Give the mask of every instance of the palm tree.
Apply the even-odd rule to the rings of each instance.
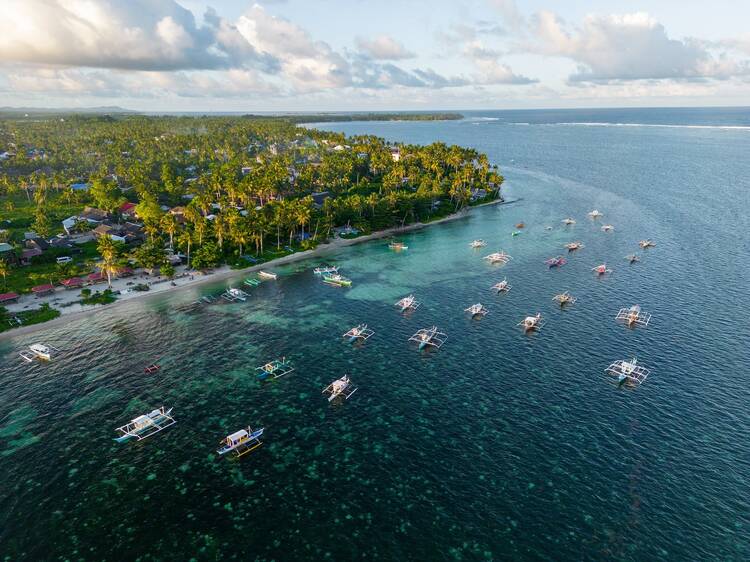
[[[179,234],[178,233],[177,240],[178,247],[182,247],[186,248],[186,252],[187,258],[186,268],[189,269],[190,267],[190,255],[192,240],[193,235],[191,231],[186,228]]]
[[[8,289],[7,288],[7,275],[9,274],[10,270],[8,263],[4,260],[0,258],[0,276],[1,274],[4,280],[4,290]]]
[[[117,245],[110,237],[105,235],[106,236],[101,236],[97,245],[97,249],[102,258],[102,260],[97,264],[101,271],[107,275],[108,283],[108,289],[112,287],[111,281],[112,275],[117,273],[119,269],[118,259],[119,249]]]
[[[178,225],[175,216],[167,212],[160,220],[160,225],[163,231],[169,234],[170,240],[170,249],[174,248],[173,247],[174,239],[174,235],[177,230]]]

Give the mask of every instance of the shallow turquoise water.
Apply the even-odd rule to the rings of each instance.
[[[181,309],[197,292],[158,296],[30,335],[0,341],[0,551],[10,560],[67,559],[379,559],[462,560],[491,559],[743,560],[750,557],[750,419],[747,364],[750,333],[744,300],[748,278],[750,161],[746,157],[750,132],[744,129],[554,125],[574,120],[549,116],[525,126],[513,111],[446,123],[351,123],[331,128],[415,142],[443,141],[476,146],[504,168],[511,205],[480,208],[469,217],[403,236],[410,249],[396,255],[382,240],[345,249],[319,260],[279,267],[280,279],[255,288],[248,303],[213,305],[191,313]],[[114,429],[143,411],[163,404],[174,407],[177,425],[139,444],[114,444]],[[238,462],[215,458],[217,440],[247,424],[266,426],[266,445]],[[611,361],[635,354],[654,371],[644,385],[632,391],[616,389],[602,372]],[[443,349],[421,354],[405,341],[415,330],[436,324],[449,335]],[[34,341],[45,341],[66,350],[55,362],[26,366],[16,352]],[[297,370],[283,379],[259,384],[252,368],[282,354],[292,359]],[[649,328],[629,331],[612,321],[618,308],[636,303],[654,315]],[[328,405],[321,388],[348,372],[360,390],[345,404]],[[355,284],[350,290],[325,286],[310,271],[320,261],[335,262]],[[586,245],[558,270],[548,270],[542,262],[574,239]],[[340,334],[363,321],[377,332],[362,348],[344,343]],[[514,324],[539,310],[549,321],[540,333],[525,337]],[[411,291],[424,303],[413,315],[399,316],[392,303]],[[623,258],[646,236],[658,243],[632,267]],[[480,256],[503,248],[515,258],[505,267],[489,266]],[[479,300],[491,310],[483,320],[470,321],[462,310]],[[579,300],[563,312],[550,299],[567,289]],[[487,289],[506,275],[514,289],[497,297]],[[596,280],[589,268],[606,260],[614,274]],[[467,247],[474,237],[489,240],[486,253]],[[144,376],[143,367],[160,356],[161,371]],[[606,214],[598,224],[584,216],[594,207]],[[521,236],[509,236],[519,220],[528,224]],[[579,222],[565,229],[559,221],[570,214]],[[709,114],[681,121],[711,123]],[[601,233],[600,223],[613,223],[615,232]],[[200,294],[220,292],[223,285],[202,288]],[[742,124],[721,114],[716,122]]]

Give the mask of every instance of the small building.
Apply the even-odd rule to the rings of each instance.
[[[19,262],[16,254],[14,250],[13,246],[7,243],[0,243],[0,259],[2,259],[7,263],[13,264],[17,265]]]
[[[50,244],[48,241],[38,237],[30,239],[26,240],[25,244],[26,248],[32,249],[33,248],[39,249],[42,253],[50,248]]]
[[[11,292],[7,293],[0,294],[0,305],[4,305],[13,303],[18,301],[19,297],[18,293]]]
[[[67,289],[79,288],[83,286],[85,282],[83,278],[77,277],[66,279],[61,281],[61,284]]]
[[[84,210],[78,217],[77,219],[86,220],[92,223],[100,223],[107,219],[108,215],[106,211],[96,208],[86,206]]]
[[[248,166],[246,166],[241,168],[241,172],[243,176],[245,176],[252,172],[252,167]]]
[[[118,272],[118,277],[129,277],[133,275],[134,275],[134,271],[132,268],[125,266],[126,267],[121,267]]]
[[[321,192],[317,192],[310,194],[313,201],[313,205],[317,208],[321,208],[325,200],[331,196],[329,191],[325,191]]]
[[[42,255],[43,251],[38,248],[28,248],[23,250],[20,261],[21,265],[26,266],[32,264],[32,258]]]
[[[37,286],[31,288],[32,293],[37,297],[42,297],[40,296],[48,295],[54,293],[55,289],[54,285],[50,284],[45,284]]]
[[[136,215],[135,208],[137,204],[130,202],[125,202],[118,209],[121,215],[129,217],[135,217]]]
[[[401,156],[400,153],[400,149],[397,147],[392,147],[390,150],[391,157],[394,162],[398,162],[399,161]]]
[[[90,284],[94,284],[108,281],[107,280],[107,276],[100,272],[90,273],[86,278],[86,281]]]

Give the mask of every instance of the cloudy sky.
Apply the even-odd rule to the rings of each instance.
[[[359,0],[71,0],[0,0],[0,106],[72,107],[114,105],[141,110],[205,111],[358,110],[721,105],[750,105],[750,1],[742,0]]]

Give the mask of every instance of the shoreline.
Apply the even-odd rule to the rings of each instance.
[[[168,282],[161,282],[155,290],[143,292],[131,292],[119,295],[116,302],[103,305],[79,305],[80,309],[67,312],[65,308],[56,308],[62,312],[60,316],[49,321],[15,328],[0,333],[0,340],[29,334],[43,329],[60,325],[85,316],[114,309],[134,300],[145,300],[149,298],[179,291],[186,288],[194,288],[203,285],[245,275],[262,270],[307,259],[346,247],[420,229],[427,227],[468,217],[473,209],[494,205],[511,204],[521,199],[506,200],[498,199],[470,207],[466,207],[455,213],[428,223],[419,222],[401,227],[395,227],[350,239],[336,238],[329,242],[320,244],[314,249],[297,252],[243,269],[234,269],[224,266],[207,275],[195,276],[191,279],[183,277],[175,280],[178,286],[173,286]]]

